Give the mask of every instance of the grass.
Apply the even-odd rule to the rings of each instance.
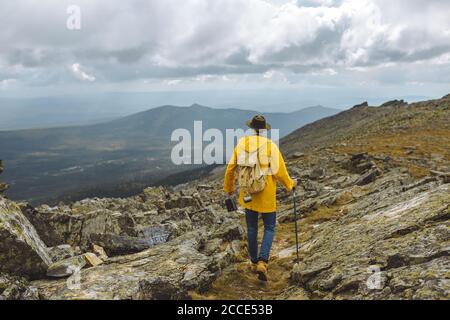
[[[269,281],[265,283],[258,280],[256,275],[250,271],[250,264],[247,257],[247,246],[244,241],[240,252],[235,259],[235,263],[225,269],[220,277],[215,281],[210,289],[205,293],[191,292],[191,297],[196,300],[212,300],[216,299],[235,300],[247,299],[256,300],[261,300],[274,299],[284,292],[289,285],[289,281],[290,273],[295,262],[295,251],[294,249],[291,256],[284,258],[279,258],[278,253],[282,250],[295,247],[295,222],[277,224],[277,229],[271,253],[272,254],[269,266]],[[299,235],[299,243],[305,243],[313,237],[314,229],[313,225],[322,222],[337,219],[346,213],[339,210],[338,206],[329,208],[324,206],[317,209],[307,217],[298,221]],[[343,194],[338,201],[340,203],[348,203],[354,200],[351,194]],[[262,239],[262,235],[263,225],[260,221],[259,230],[259,243]],[[296,297],[299,299],[307,299],[305,295],[300,294]],[[287,206],[280,206],[279,211],[286,210]],[[243,218],[242,222],[245,227],[245,222]],[[302,252],[299,257],[302,259]]]

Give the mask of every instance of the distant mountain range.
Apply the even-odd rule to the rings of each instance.
[[[203,129],[216,128],[222,131],[228,128],[234,129],[245,128],[245,121],[259,112],[235,109],[215,109],[199,105],[193,105],[188,107],[164,106],[106,122],[92,125],[9,131],[0,131],[0,157],[4,160],[6,168],[4,178],[12,186],[8,194],[13,199],[27,200],[33,203],[52,202],[63,199],[72,200],[95,196],[125,196],[138,192],[144,187],[162,181],[167,175],[194,168],[190,166],[174,166],[170,159],[170,152],[175,143],[171,143],[170,139],[172,131],[181,127],[192,131],[194,121],[201,120],[203,124]],[[317,106],[290,113],[265,113],[274,128],[280,129],[281,136],[285,136],[296,129],[322,118],[337,114],[339,110]]]

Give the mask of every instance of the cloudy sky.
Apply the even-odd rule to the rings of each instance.
[[[450,92],[450,1],[443,0],[173,0],[1,0],[0,5],[0,96],[38,96],[82,92],[133,91],[231,90],[295,90],[306,97],[325,95],[336,92],[350,96],[439,96]],[[77,5],[81,11],[81,30],[71,30],[66,26],[70,15],[67,11],[69,5]]]

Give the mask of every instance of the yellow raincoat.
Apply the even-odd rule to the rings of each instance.
[[[258,150],[259,161],[261,168],[267,172],[266,185],[262,192],[252,195],[252,201],[248,203],[243,203],[244,194],[240,191],[239,202],[244,208],[261,213],[271,213],[276,212],[276,181],[280,181],[287,191],[291,191],[294,186],[294,182],[290,177],[287,171],[284,160],[276,144],[266,137],[256,136],[248,136],[241,139],[235,149],[227,167],[224,180],[224,192],[231,193],[235,191],[235,183],[236,170],[238,167],[238,162],[239,154],[244,151],[251,152]]]

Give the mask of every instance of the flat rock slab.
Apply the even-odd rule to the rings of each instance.
[[[186,234],[185,236],[178,238],[172,242],[151,248],[145,251],[130,255],[110,258],[103,264],[93,268],[82,270],[80,276],[81,283],[78,289],[69,289],[65,280],[41,280],[33,282],[34,286],[38,287],[41,297],[45,299],[95,299],[99,300],[122,299],[178,299],[188,297],[189,290],[205,290],[219,274],[221,266],[230,263],[233,256],[231,246],[223,252],[209,256],[201,252],[202,242],[200,234]]]
[[[48,267],[52,262],[46,246],[39,237],[35,229],[23,214],[18,206],[14,203],[0,196],[0,271],[32,278],[39,278],[44,276]]]

